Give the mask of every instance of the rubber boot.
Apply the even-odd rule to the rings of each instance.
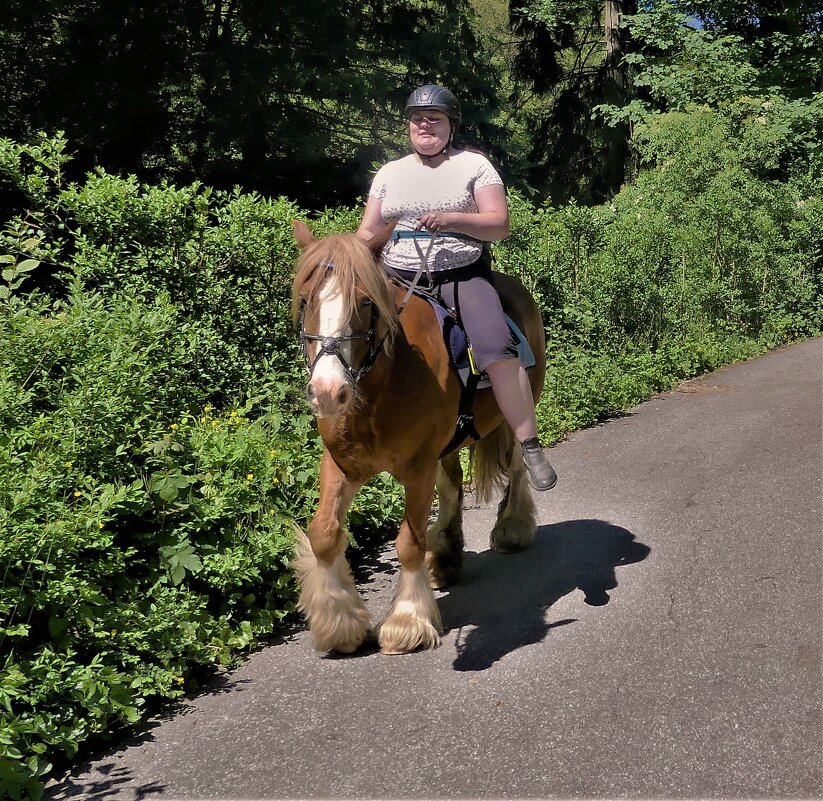
[[[523,455],[531,486],[538,491],[546,491],[552,489],[557,483],[557,474],[545,456],[536,438],[532,438],[523,442]]]

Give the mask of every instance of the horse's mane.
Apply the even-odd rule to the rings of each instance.
[[[390,345],[399,327],[394,291],[384,271],[376,262],[373,254],[365,242],[354,234],[345,233],[333,235],[314,241],[306,248],[298,261],[292,296],[292,314],[296,323],[300,313],[301,296],[310,295],[318,287],[326,273],[327,265],[331,265],[337,278],[343,300],[347,309],[353,309],[363,298],[368,297],[375,304],[381,322],[388,327],[385,344]]]

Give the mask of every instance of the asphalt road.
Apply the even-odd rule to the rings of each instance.
[[[48,792],[51,798],[161,799],[346,798],[823,798],[821,692],[821,492],[823,339],[791,347],[682,385],[606,424],[577,434],[549,452],[561,478],[556,489],[537,498],[540,526],[532,550],[504,557],[487,551],[492,510],[472,507],[466,513],[467,563],[463,582],[438,597],[447,633],[439,650],[388,658],[372,650],[349,658],[324,658],[312,651],[304,631],[272,644],[139,736],[78,770]],[[388,607],[394,565],[389,552],[363,572],[364,595],[376,615]]]

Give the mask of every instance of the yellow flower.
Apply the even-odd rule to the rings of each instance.
[[[254,479],[254,474],[252,473],[248,473],[246,476],[246,480],[250,482],[251,481]]]
[[[179,676],[175,678],[176,683],[181,684],[185,683],[184,682],[184,678],[181,676]]]
[[[175,423],[174,423],[169,427],[173,430],[176,430],[178,427],[179,426]]]
[[[99,529],[103,529],[104,527],[104,523],[101,522],[97,524]]]
[[[78,490],[75,490],[73,494],[74,497],[79,497],[83,494]]]
[[[112,629],[110,632],[111,635],[113,636],[117,634],[117,629]]]
[[[273,485],[274,484],[276,484],[280,483],[278,478],[276,477],[275,476],[272,480]]]
[[[73,466],[73,462],[69,461],[67,461],[63,464],[66,468],[70,468]]]

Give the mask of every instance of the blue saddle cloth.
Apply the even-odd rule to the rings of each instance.
[[[460,379],[463,386],[465,387],[472,372],[472,366],[469,359],[468,348],[468,341],[464,331],[448,308],[425,293],[420,293],[420,297],[426,299],[432,307],[438,320],[452,364]],[[527,369],[535,365],[535,357],[526,337],[514,321],[506,314],[506,321],[517,343],[519,356],[522,366]],[[477,388],[487,388],[492,384],[484,371],[478,381]]]

